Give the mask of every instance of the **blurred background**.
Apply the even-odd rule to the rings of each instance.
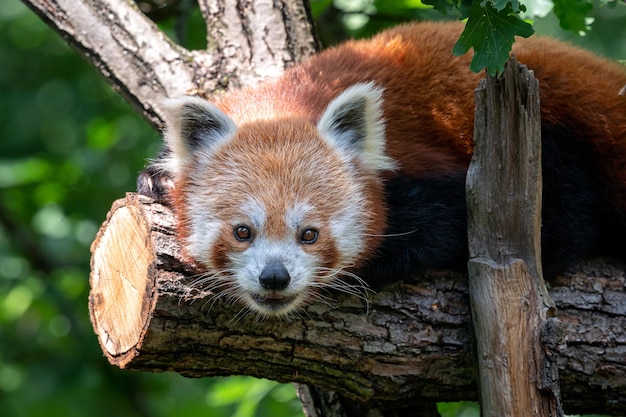
[[[153,374],[122,371],[109,365],[103,357],[89,321],[87,308],[90,244],[113,201],[134,189],[135,178],[148,158],[157,155],[161,137],[140,119],[89,64],[66,44],[18,0],[3,0],[0,9],[0,416],[27,417],[59,415],[64,417],[101,416],[140,417],[193,416],[274,417],[303,415],[292,386],[244,377],[187,379],[175,374]],[[325,46],[350,36],[365,36],[392,24],[411,19],[442,19],[416,0],[320,0],[311,2]],[[530,14],[538,16],[534,26],[539,33],[564,38],[615,59],[626,59],[626,8],[594,8],[590,31],[584,36],[561,30],[546,1],[527,2]],[[143,1],[140,7],[152,17],[178,42],[192,49],[205,48],[203,22],[192,1],[181,0],[167,6]],[[442,416],[478,416],[478,406],[473,403],[440,404]]]

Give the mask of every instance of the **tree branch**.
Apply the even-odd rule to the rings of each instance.
[[[306,2],[290,0],[267,2],[220,0],[200,0],[199,4],[207,26],[207,43],[211,50],[223,51],[220,57],[219,68],[219,78],[228,80],[230,87],[252,86],[264,78],[278,76],[288,67],[314,54],[319,48],[317,41],[313,36],[313,23]]]
[[[35,11],[45,22],[64,37],[66,41],[84,55],[131,104],[141,114],[155,127],[161,126],[162,114],[160,102],[164,97],[181,95],[195,87],[194,82],[194,67],[192,63],[201,62],[209,67],[211,63],[207,56],[195,53],[191,53],[176,45],[161,32],[131,1],[109,0],[23,0],[25,4]]]
[[[232,19],[241,2],[201,2],[210,32],[208,51],[189,51],[173,42],[129,0],[22,0],[50,26],[92,63],[141,115],[157,128],[162,126],[162,100],[167,97],[176,97],[191,92],[199,92],[209,95],[233,86],[251,85],[268,75],[278,74],[288,66],[300,61],[315,52],[317,47],[307,9],[300,1],[290,0],[268,3],[269,9],[255,13],[245,10],[245,18],[240,14],[236,24],[226,26],[231,30],[223,30],[228,19]],[[274,17],[267,22],[268,14]],[[285,13],[290,17],[283,20]]]
[[[299,319],[291,322],[259,319],[242,311],[241,306],[224,302],[211,293],[198,290],[189,285],[197,276],[196,268],[182,260],[174,229],[175,219],[167,208],[145,197],[129,194],[127,198],[116,202],[92,247],[90,310],[93,324],[104,352],[110,362],[122,368],[153,371],[174,371],[190,377],[242,374],[308,384],[334,391],[355,402],[386,409],[424,402],[478,399],[470,339],[468,288],[465,274],[432,271],[416,280],[392,286],[370,297],[368,304],[357,298],[339,294],[326,294],[334,301],[309,305]],[[565,408],[577,412],[625,413],[626,409],[626,292],[625,268],[604,259],[578,266],[557,280],[550,292],[557,305],[559,319],[566,324],[567,342],[555,348],[561,353],[557,359]]]

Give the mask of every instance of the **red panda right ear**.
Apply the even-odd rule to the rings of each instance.
[[[373,82],[356,84],[346,89],[330,102],[320,118],[317,127],[322,136],[343,156],[349,161],[354,160],[360,160],[366,168],[373,171],[392,170],[396,168],[396,163],[385,153],[385,126],[383,116],[383,89],[377,86]]]
[[[165,111],[166,127],[164,137],[167,144],[171,151],[174,164],[174,169],[197,157],[210,155],[215,147],[224,141],[232,138],[237,130],[235,123],[224,113],[210,102],[198,97],[185,96],[180,98],[165,101]]]

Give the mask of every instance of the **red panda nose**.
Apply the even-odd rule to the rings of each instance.
[[[281,262],[277,261],[270,261],[263,269],[259,277],[259,281],[262,287],[267,290],[276,291],[284,290],[290,284],[290,276],[287,270]]]

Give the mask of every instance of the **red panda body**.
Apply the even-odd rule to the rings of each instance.
[[[420,268],[462,267],[467,259],[464,182],[473,147],[474,90],[482,76],[469,71],[470,56],[455,57],[450,53],[463,28],[458,24],[421,23],[390,29],[369,40],[349,42],[323,52],[256,88],[234,91],[210,103],[196,97],[171,101],[166,136],[167,153],[153,170],[162,170],[175,184],[168,197],[179,218],[179,229],[188,256],[214,274],[207,279],[260,314],[286,314],[318,296],[318,287],[339,286],[350,292],[349,284],[338,284],[341,277],[362,277],[371,286],[400,279]],[[546,262],[557,268],[572,259],[604,249],[615,249],[626,225],[626,96],[618,94],[626,82],[626,71],[616,64],[553,40],[520,38],[513,47],[518,60],[532,70],[540,81],[544,172],[544,201],[543,238]],[[140,192],[155,194],[144,178],[139,183]]]

